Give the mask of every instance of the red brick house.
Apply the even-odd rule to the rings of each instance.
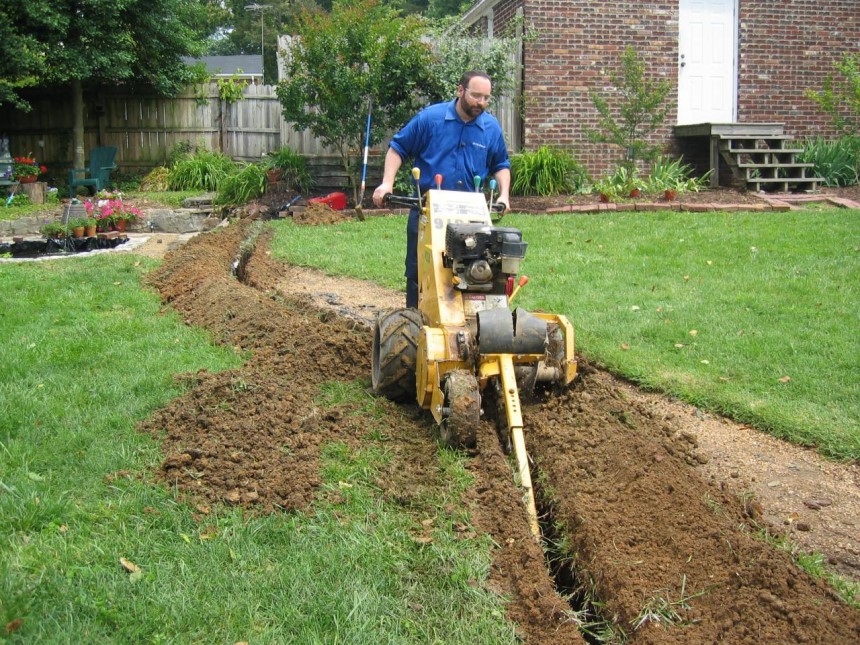
[[[856,52],[860,44],[860,0],[656,0],[648,2],[589,0],[480,0],[463,16],[466,23],[487,34],[500,33],[514,16],[522,14],[526,27],[537,31],[537,38],[524,42],[521,90],[524,99],[521,129],[512,136],[525,149],[535,149],[544,144],[567,148],[595,174],[613,166],[618,157],[617,149],[588,142],[583,129],[596,126],[597,114],[589,95],[590,89],[611,94],[610,72],[616,70],[625,47],[632,45],[654,78],[667,78],[672,84],[671,109],[664,129],[656,135],[670,148],[697,163],[718,157],[720,128],[710,128],[708,124],[739,125],[733,131],[770,137],[771,145],[779,145],[777,136],[833,135],[828,118],[804,95],[805,89],[821,89],[821,82],[845,52]],[[755,125],[768,125],[762,132],[753,131]]]

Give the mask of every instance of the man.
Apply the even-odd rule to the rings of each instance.
[[[508,208],[511,177],[507,146],[500,126],[495,117],[484,112],[492,99],[490,78],[482,72],[471,71],[463,75],[457,87],[457,98],[452,101],[432,105],[419,112],[392,139],[385,158],[382,183],[374,190],[373,201],[379,207],[385,195],[392,192],[397,172],[405,159],[414,159],[414,164],[421,172],[419,184],[422,193],[435,185],[434,175],[442,174],[442,190],[475,191],[474,177],[479,176],[484,186],[492,175],[496,180],[498,193],[496,201]],[[419,213],[417,209],[411,209],[407,226],[406,278],[407,282],[406,307],[418,307],[417,246]]]

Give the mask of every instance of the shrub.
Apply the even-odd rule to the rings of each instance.
[[[259,164],[247,164],[239,171],[225,178],[220,185],[214,203],[219,204],[243,204],[264,194],[267,184],[266,168]]]
[[[806,163],[813,163],[815,175],[824,179],[825,186],[846,186],[860,183],[860,136],[845,136],[829,141],[819,137],[807,139],[804,143],[804,151],[799,160]]]
[[[661,192],[667,190],[675,190],[679,192],[690,191],[696,192],[707,186],[710,175],[710,171],[700,178],[693,177],[694,167],[688,164],[684,164],[682,158],[673,159],[663,156],[659,156],[652,162],[650,175],[645,182],[645,191],[650,192]]]
[[[168,175],[168,187],[172,190],[192,190],[217,191],[222,181],[227,177],[237,172],[237,166],[227,155],[206,150],[200,150],[194,154],[180,158],[170,169]]]
[[[611,74],[610,79],[616,91],[616,98],[604,98],[595,91],[590,92],[591,99],[599,115],[599,130],[587,129],[587,135],[592,142],[615,144],[621,148],[624,155],[621,163],[631,171],[635,166],[637,159],[652,160],[659,154],[659,147],[648,142],[646,137],[663,124],[669,110],[666,101],[672,85],[665,79],[656,82],[645,79],[646,65],[641,61],[633,48],[629,45],[622,56],[620,72]]]
[[[282,147],[281,149],[269,153],[268,157],[264,163],[264,167],[279,170],[283,173],[282,180],[286,182],[292,188],[302,192],[307,192],[312,185],[312,179],[307,167],[307,163],[306,158],[288,147]]]
[[[834,72],[825,77],[821,91],[809,90],[805,93],[806,97],[817,103],[823,112],[831,117],[833,125],[840,131],[848,135],[860,136],[860,53],[845,53],[841,60],[833,65],[835,72],[840,73],[838,78]]]
[[[527,151],[514,155],[511,159],[512,184],[511,193],[517,195],[537,195],[544,196],[575,193],[587,182],[587,175],[584,169],[568,152],[542,145],[537,151]]]
[[[168,180],[169,174],[169,169],[164,166],[160,166],[149,172],[140,182],[139,190],[145,192],[164,192],[169,190],[169,184]]]

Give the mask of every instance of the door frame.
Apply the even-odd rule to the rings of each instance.
[[[731,0],[733,20],[731,34],[731,44],[729,53],[731,57],[731,89],[729,101],[731,102],[730,111],[730,122],[736,122],[738,117],[739,75],[740,57],[739,44],[740,16],[739,0]],[[677,125],[687,125],[681,122],[681,91],[682,87],[680,74],[683,63],[681,56],[682,34],[684,27],[681,21],[682,14],[681,6],[689,0],[678,0],[678,45],[677,110],[676,119]]]

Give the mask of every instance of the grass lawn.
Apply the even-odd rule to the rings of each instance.
[[[177,499],[176,492],[151,481],[162,458],[157,440],[136,431],[134,424],[182,392],[176,373],[235,368],[243,359],[171,315],[162,315],[157,295],[140,287],[140,275],[154,263],[129,254],[39,263],[0,264],[0,415],[0,642],[23,643],[385,643],[515,643],[513,627],[505,622],[502,600],[474,582],[485,579],[489,568],[488,541],[456,539],[453,529],[437,529],[432,546],[422,547],[411,537],[422,528],[417,518],[383,502],[375,485],[375,466],[386,457],[371,445],[356,453],[339,444],[326,447],[323,497],[311,512],[250,517],[235,509],[213,508],[201,518],[201,511]],[[424,499],[426,513],[449,503],[469,481],[460,459],[443,460],[446,499]],[[321,388],[319,407],[333,406],[345,397],[366,397],[366,382]],[[335,508],[323,499],[335,488],[340,501]]]
[[[855,210],[827,209],[781,213],[739,213],[619,212],[596,215],[507,216],[502,224],[521,229],[529,247],[522,271],[531,279],[520,295],[518,305],[567,315],[577,329],[577,350],[592,360],[649,388],[670,393],[706,409],[722,413],[838,459],[860,459],[860,343],[857,332],[860,319],[860,220]],[[388,287],[402,289],[405,236],[405,215],[329,226],[300,226],[280,221],[272,252],[293,263],[317,267],[327,272],[371,280]]]

